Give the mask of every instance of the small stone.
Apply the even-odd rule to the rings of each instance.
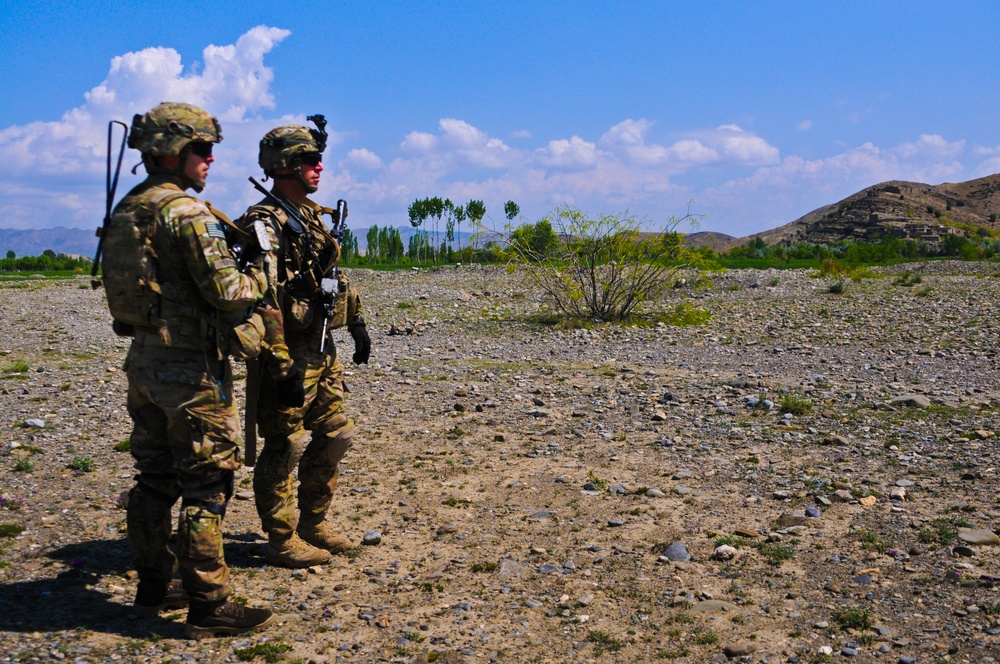
[[[865,507],[870,507],[875,505],[877,501],[876,496],[865,496],[859,499],[860,504]]]
[[[374,546],[380,544],[382,540],[382,533],[376,530],[372,530],[366,532],[363,537],[362,544],[368,546]]]
[[[686,562],[691,560],[691,556],[683,543],[675,542],[668,546],[664,554],[670,561],[677,561]]]
[[[817,518],[822,515],[822,511],[814,507],[810,507],[805,510],[805,515],[810,518]]]
[[[606,523],[610,527],[622,527],[624,524],[623,520],[619,519],[611,519]]]
[[[240,491],[235,494],[236,499],[239,500],[248,501],[253,499],[255,495],[253,491]]]
[[[890,404],[899,405],[910,407],[925,408],[931,405],[930,399],[922,395],[917,395],[911,394],[909,395],[904,395],[890,399]]]
[[[854,657],[858,655],[858,651],[854,648],[850,647],[844,647],[841,651],[841,655],[847,657]]]
[[[24,421],[23,426],[26,428],[45,428],[46,424],[45,420],[41,419],[33,418]]]
[[[806,522],[807,518],[805,512],[796,510],[797,511],[787,512],[780,515],[777,522],[777,529],[782,530],[790,527],[802,525]]]
[[[713,551],[713,558],[717,560],[724,561],[732,560],[736,556],[738,552],[735,547],[728,545],[720,545]]]
[[[757,648],[756,644],[748,641],[743,641],[728,645],[723,648],[723,652],[726,657],[732,659],[732,658],[741,657],[754,653]]]
[[[645,495],[651,498],[660,498],[665,497],[666,494],[660,489],[656,487],[651,487],[646,490]]]

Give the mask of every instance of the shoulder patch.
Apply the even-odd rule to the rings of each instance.
[[[226,237],[223,225],[219,220],[213,218],[211,222],[206,223],[207,232],[209,237],[226,240]]]

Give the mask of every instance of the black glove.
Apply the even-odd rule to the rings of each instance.
[[[352,359],[354,363],[358,365],[368,363],[371,351],[371,341],[366,329],[366,325],[364,319],[359,317],[357,321],[349,327],[349,331],[355,343],[355,351]]]
[[[275,383],[276,387],[276,400],[280,406],[297,408],[303,406],[305,399],[303,375],[301,371],[295,370],[291,375]]]

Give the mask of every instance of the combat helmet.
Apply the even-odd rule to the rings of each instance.
[[[271,130],[261,139],[259,147],[259,164],[266,176],[274,178],[276,169],[281,168],[291,168],[298,172],[302,155],[311,153],[322,154],[326,147],[328,135],[325,130],[326,122],[323,115],[311,115],[306,119],[316,124],[317,129],[295,124],[284,125]]]
[[[145,156],[177,156],[191,143],[197,141],[202,142],[217,143],[222,140],[221,128],[216,118],[204,110],[191,104],[176,102],[164,102],[156,106],[144,115],[136,114],[133,119],[128,139],[128,146],[141,152]]]

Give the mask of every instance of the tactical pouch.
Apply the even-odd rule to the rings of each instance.
[[[360,294],[351,286],[347,276],[341,272],[338,276],[338,291],[335,298],[333,314],[330,321],[330,328],[335,329],[346,326],[356,321],[360,313]]]

